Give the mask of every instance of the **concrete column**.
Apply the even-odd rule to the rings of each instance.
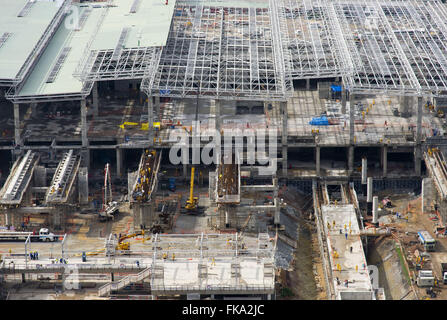
[[[219,100],[215,100],[215,115],[216,129],[219,133],[221,129],[221,101]]]
[[[373,197],[372,195],[373,193],[373,179],[372,177],[368,177],[367,180],[367,214],[371,214]]]
[[[83,99],[81,101],[81,125],[82,143],[82,147],[87,147],[88,145],[88,131],[87,116],[87,112],[86,101],[87,100]]]
[[[422,175],[421,174],[421,164],[422,154],[421,150],[422,130],[422,116],[423,110],[422,101],[422,97],[418,97],[417,112],[417,123],[416,140],[415,153],[414,151],[415,157],[415,174],[418,176]]]
[[[354,169],[354,146],[350,145],[348,149],[348,168],[349,174],[353,174],[352,173]]]
[[[341,97],[341,112],[342,114],[346,114],[346,89],[343,84],[342,88]]]
[[[361,184],[363,184],[363,185],[367,183],[367,159],[368,158],[364,157],[362,159],[362,169]]]
[[[387,162],[388,150],[388,146],[384,145],[386,146],[383,146],[382,155],[382,161],[383,177],[386,177],[387,175]]]
[[[280,102],[280,106],[282,117],[282,133],[281,137],[282,145],[282,159],[283,174],[285,178],[287,177],[288,163],[288,159],[287,155],[288,149],[287,141],[288,133],[288,117],[287,102]],[[272,156],[271,154],[270,157]]]
[[[316,146],[316,175],[319,177],[321,174],[320,156],[320,146]]]
[[[155,98],[155,117],[156,121],[160,120],[161,119],[160,110],[160,97],[158,96],[153,97]]]
[[[220,132],[222,129],[221,106],[221,101],[219,100],[214,100],[215,105],[215,109],[216,129],[216,137],[217,139],[215,141],[216,145],[215,152],[215,161],[216,165],[220,161],[221,157],[221,151],[222,137],[220,136]]]
[[[152,97],[148,96],[147,102],[148,108],[148,132],[149,146],[152,146],[154,137],[153,126],[154,119],[153,104]]]
[[[373,199],[373,206],[372,210],[373,216],[372,222],[373,224],[377,224],[378,222],[378,196],[374,196]]]
[[[186,179],[187,179],[188,175],[188,167],[186,163],[183,163],[183,178]]]
[[[354,112],[355,108],[354,106],[355,100],[355,96],[356,95],[352,94],[350,96],[350,103],[349,122],[349,142],[352,146],[354,143],[355,126],[354,123]]]
[[[310,79],[306,79],[306,90],[310,90]]]
[[[32,116],[36,116],[37,114],[37,103],[32,103],[30,104],[31,110],[31,112]]]
[[[96,118],[99,114],[99,99],[98,90],[98,86],[97,82],[95,82],[92,89],[93,107],[93,114]]]
[[[88,148],[88,130],[87,115],[87,111],[86,100],[82,99],[80,105],[81,103],[81,124],[82,146],[82,159],[83,163],[82,166],[85,167],[89,168],[90,164],[90,154]]]
[[[121,177],[122,175],[123,157],[122,152],[123,154],[123,150],[120,148],[116,148],[116,172],[118,177]]]
[[[423,108],[422,97],[418,97],[417,112],[417,123],[416,140],[416,144],[420,144],[421,143],[422,135],[422,118]]]
[[[20,105],[17,103],[15,103],[14,106],[14,121],[15,139],[15,144],[18,146],[22,146],[21,134],[20,123]]]

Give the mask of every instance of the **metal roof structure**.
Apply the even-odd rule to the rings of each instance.
[[[282,39],[282,44],[285,50],[289,51],[292,65],[291,72],[294,79],[314,78],[335,77],[340,76],[343,65],[337,44],[334,37],[331,21],[331,13],[328,9],[327,1],[317,0],[281,0],[278,6],[278,13],[281,18],[281,23],[284,30],[280,35]]]
[[[178,97],[203,97],[225,99],[252,100],[285,100],[292,87],[280,42],[279,35],[279,24],[276,14],[272,14],[276,1],[270,1],[270,5],[261,7],[253,3],[252,5],[229,7],[227,3],[194,1],[192,5],[186,0],[176,6],[173,21],[166,46],[162,50],[156,70],[148,69],[141,86],[148,95]]]
[[[353,66],[352,71],[347,79],[347,85],[354,91],[361,93],[391,93],[401,95],[430,95],[441,96],[447,94],[447,54],[446,37],[447,31],[446,20],[447,14],[445,6],[438,1],[387,1],[369,0],[364,2],[348,1],[338,1],[330,4],[333,8],[336,18],[340,21],[339,28],[335,33],[341,42],[345,42],[347,49],[347,55],[351,60]]]
[[[42,33],[47,42],[35,46],[30,65],[33,69],[29,76],[15,79],[15,86],[6,96],[15,102],[29,102],[82,99],[90,93],[94,81],[128,79],[143,79],[141,87],[150,96],[158,96],[269,101],[285,101],[292,91],[292,79],[342,77],[345,87],[352,93],[421,96],[447,96],[447,8],[438,0],[353,0],[315,1],[305,0],[253,1],[181,0],[165,2],[157,0],[109,0],[109,2],[74,4],[79,11],[77,28],[54,27],[61,10],[46,19],[49,30]],[[6,61],[16,55],[7,50],[20,48],[12,43],[21,27],[0,22],[0,61]],[[4,0],[9,10],[1,15],[24,15],[15,19],[30,19],[40,5],[40,1],[25,8],[27,2],[20,0],[21,7]],[[36,49],[47,44],[40,57]]]
[[[71,0],[47,1],[15,0],[1,0],[0,27],[0,86],[7,86],[16,85],[24,79],[30,69],[34,64],[58,27],[62,20],[64,13],[67,9]]]
[[[446,24],[447,12],[445,6],[439,1],[395,0],[391,1],[371,0],[362,1],[338,0],[329,2],[301,0],[281,0],[277,13],[282,26],[289,31],[282,34],[282,46],[291,52],[294,78],[311,78],[329,76],[343,76],[345,84],[351,92],[362,94],[383,94],[418,96],[445,96],[447,92],[447,67]]]
[[[79,100],[90,94],[94,82],[84,82],[73,76],[75,70],[92,33],[97,26],[97,21],[105,10],[101,7],[97,8],[92,4],[73,4],[74,8],[71,13],[66,15],[64,22],[60,25],[27,78],[19,85],[10,89],[7,94],[7,98],[17,103],[65,100]],[[73,19],[83,23],[72,24]],[[89,15],[85,15],[86,11]]]
[[[148,68],[153,68],[160,50],[166,43],[176,1],[172,0],[166,5],[164,1],[154,0],[135,0],[131,3],[127,0],[110,0],[103,6],[107,9],[98,22],[98,28],[93,32],[90,40],[84,51],[83,57],[74,74],[84,81],[97,81],[131,79],[141,79]]]

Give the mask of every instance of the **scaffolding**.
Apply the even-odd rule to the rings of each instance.
[[[278,27],[271,8],[211,6],[201,2],[194,5],[187,1],[183,1],[176,6],[167,43],[163,48],[156,70],[147,70],[141,87],[149,96],[166,96],[182,98],[200,96],[206,98],[270,101],[284,101],[291,90],[291,84],[283,62],[282,49],[277,46],[279,36],[275,31]]]

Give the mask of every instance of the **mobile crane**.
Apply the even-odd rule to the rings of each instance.
[[[186,203],[185,207],[186,211],[190,213],[195,212],[198,210],[198,197],[194,197],[194,181],[195,169],[194,165],[191,169],[191,174],[190,189],[190,193],[189,198]]]

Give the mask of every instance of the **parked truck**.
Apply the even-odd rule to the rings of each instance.
[[[446,284],[447,284],[447,263],[441,263],[441,268],[443,283]]]
[[[25,241],[29,236],[31,241],[37,241],[50,242],[57,241],[58,237],[54,234],[50,232],[47,228],[41,228],[38,234],[34,234],[33,232],[22,232],[10,231],[6,230],[4,231],[0,231],[0,241],[14,241],[21,240]]]
[[[418,237],[421,244],[424,245],[425,250],[428,251],[435,251],[436,241],[428,232],[429,231],[419,231],[418,233]]]

